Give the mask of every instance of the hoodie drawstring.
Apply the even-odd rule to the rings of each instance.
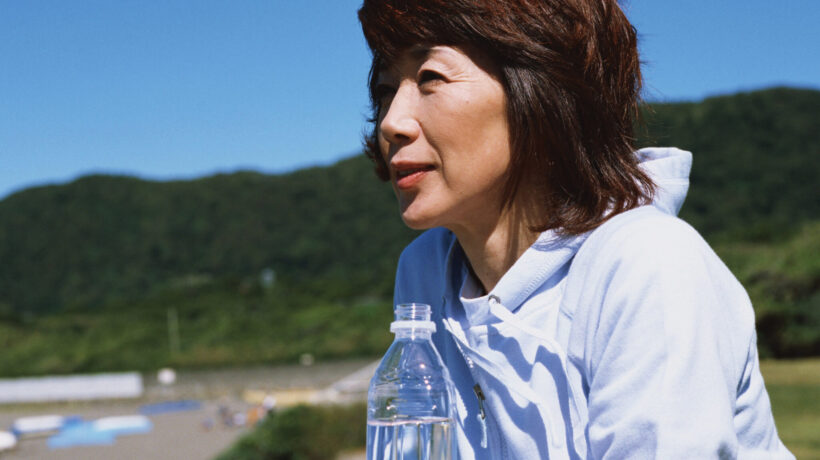
[[[490,313],[501,320],[538,339],[548,351],[558,357],[567,383],[567,392],[574,411],[576,408],[572,390],[570,387],[566,369],[565,354],[556,341],[542,332],[522,322],[503,305],[498,297],[490,294],[489,299]],[[459,334],[461,330],[452,318],[442,318],[444,326],[450,333],[472,371],[476,364],[497,376],[501,376],[505,374],[499,366],[483,356],[466,342],[466,338]],[[560,449],[564,447],[564,437],[559,435],[559,430],[557,424],[548,419],[547,428],[550,444],[555,448]],[[516,386],[509,388],[538,406],[542,400],[529,386]],[[479,421],[482,425],[482,447],[486,447],[486,423],[479,413]],[[560,408],[553,408],[548,412],[560,412]],[[479,399],[480,403],[479,408],[483,407],[483,400]]]

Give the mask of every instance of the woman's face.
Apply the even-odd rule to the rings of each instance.
[[[403,54],[394,65],[379,74],[376,92],[380,102],[378,138],[380,150],[388,166],[391,180],[400,205],[403,220],[410,228],[423,229],[441,226],[454,230],[479,226],[485,222],[492,222],[498,217],[510,156],[505,94],[501,83],[460,49],[446,46],[412,48]]]

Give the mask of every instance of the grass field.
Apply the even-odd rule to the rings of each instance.
[[[761,368],[771,400],[772,408],[780,437],[798,459],[820,459],[820,358],[814,359],[766,361],[761,362]]]

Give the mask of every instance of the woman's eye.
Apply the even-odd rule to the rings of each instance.
[[[424,84],[429,82],[442,81],[444,80],[444,76],[439,73],[431,70],[423,70],[419,76],[419,84]]]

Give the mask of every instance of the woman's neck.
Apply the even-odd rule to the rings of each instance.
[[[464,227],[452,229],[458,240],[466,256],[477,279],[481,284],[486,292],[490,292],[523,253],[535,242],[540,233],[531,231],[520,213],[513,211],[504,211],[494,219],[471,227]]]

